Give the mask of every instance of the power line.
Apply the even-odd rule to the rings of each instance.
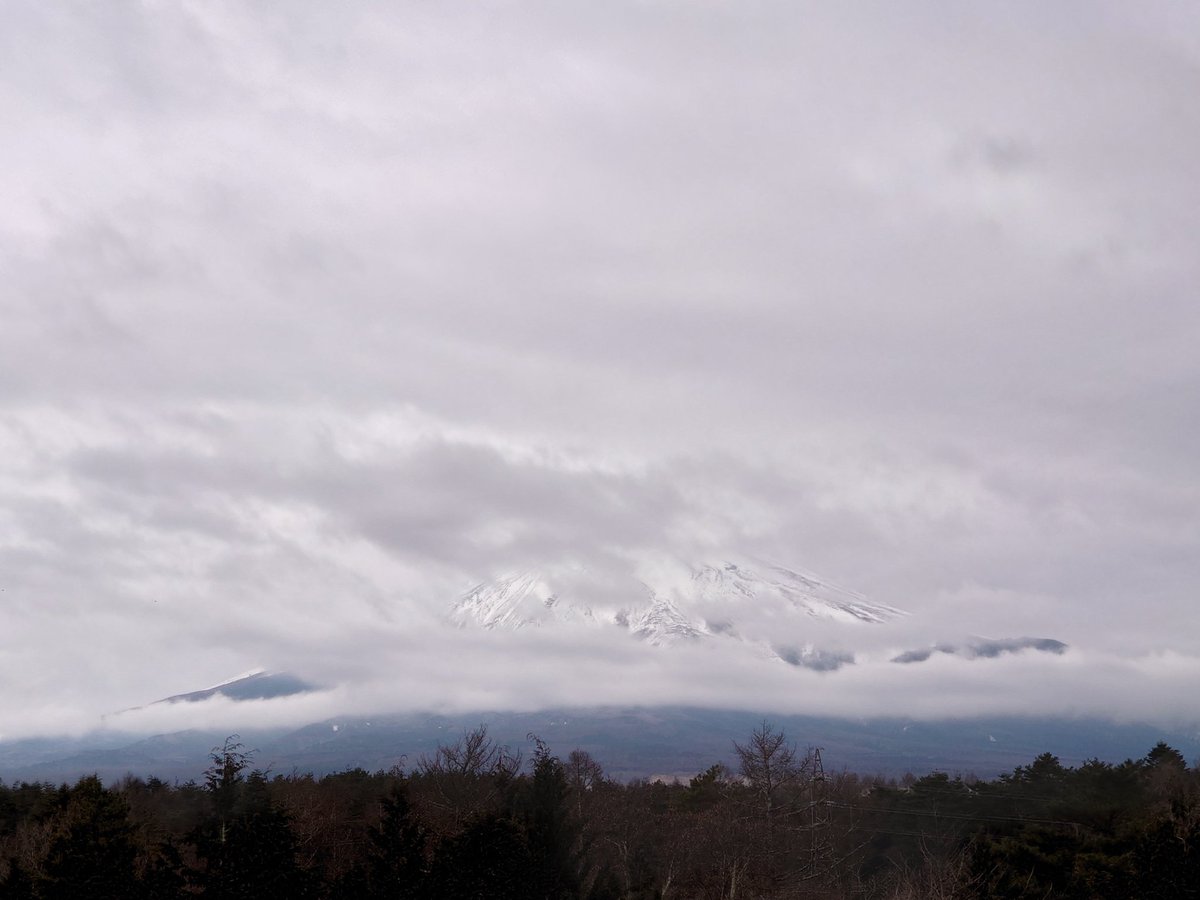
[[[1018,799],[1049,802],[1054,802],[1064,798],[1035,797],[1031,795],[1016,794],[994,791],[987,787],[981,788],[965,788],[961,791],[921,787],[917,788],[893,788],[885,787],[880,790],[889,790],[898,792],[910,797],[919,797],[926,794],[937,794],[961,797],[974,800],[994,798],[1005,799]]]
[[[970,821],[998,821],[1031,824],[1064,825],[1079,828],[1092,828],[1084,823],[1066,820],[1058,820],[1015,816],[969,815],[927,811],[897,809],[882,807],[865,807],[829,801],[829,805],[836,808],[859,812],[872,812],[886,815],[893,814],[922,816],[926,817]]]

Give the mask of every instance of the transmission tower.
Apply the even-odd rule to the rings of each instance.
[[[829,885],[833,875],[833,850],[830,838],[831,811],[828,784],[822,763],[821,748],[813,748],[811,752],[812,760],[812,773],[810,778],[808,803],[809,857],[805,880],[814,891]]]

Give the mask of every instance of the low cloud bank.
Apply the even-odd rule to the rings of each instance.
[[[919,665],[895,665],[890,656],[850,658],[798,651],[793,659],[766,656],[748,645],[729,645],[717,640],[656,648],[614,631],[500,633],[452,629],[411,633],[381,629],[348,645],[338,642],[280,659],[281,671],[302,673],[306,682],[327,686],[280,697],[237,700],[219,693],[193,703],[155,703],[106,717],[103,726],[117,731],[160,732],[199,727],[225,728],[305,724],[341,715],[421,711],[462,713],[483,710],[529,711],[562,707],[679,705],[849,717],[908,717],[920,719],[1014,715],[1068,715],[1176,723],[1194,718],[1194,683],[1200,675],[1200,659],[1172,654],[1127,658],[1072,649],[967,656],[939,651]],[[7,701],[5,737],[91,730],[102,723],[91,711],[98,697],[77,697],[41,716]],[[147,670],[142,692],[171,680]],[[151,653],[147,661],[167,663],[166,654]]]

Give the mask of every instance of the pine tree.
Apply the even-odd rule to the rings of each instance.
[[[50,842],[41,876],[36,885],[36,895],[43,900],[77,900],[85,897],[94,900],[123,900],[142,896],[141,885],[136,881],[134,864],[137,852],[128,806],[119,795],[104,788],[98,777],[93,775],[81,779],[70,792],[61,829]]]
[[[265,773],[255,770],[248,777],[243,775],[252,757],[233,736],[212,753],[213,764],[206,773],[205,782],[213,804],[212,818],[193,835],[197,853],[205,864],[194,877],[204,896],[226,900],[292,900],[309,894],[309,878],[296,862],[296,845],[288,814],[271,800]]]
[[[427,895],[426,853],[427,831],[416,818],[409,803],[406,785],[399,783],[382,802],[382,816],[378,825],[370,831],[366,872],[365,896],[373,898],[392,898],[396,900],[417,900]]]
[[[579,896],[582,848],[580,844],[580,825],[571,814],[569,799],[569,785],[562,762],[552,755],[546,745],[539,740],[534,756],[533,774],[529,788],[529,807],[526,819],[527,837],[533,869],[533,882],[530,897],[540,900],[567,900]]]
[[[431,874],[429,896],[435,900],[527,900],[541,896],[535,889],[538,879],[533,867],[524,830],[512,820],[493,814],[474,821],[459,835],[446,841],[439,848]]]

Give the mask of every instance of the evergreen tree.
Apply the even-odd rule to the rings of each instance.
[[[205,780],[213,805],[212,818],[193,835],[197,853],[205,864],[194,877],[204,896],[226,900],[290,900],[309,894],[309,878],[296,862],[296,846],[287,813],[271,801],[266,776],[260,771],[254,771],[246,778],[243,774],[251,758],[233,736],[213,752],[213,765],[207,770]]]
[[[119,795],[104,788],[98,777],[93,775],[81,779],[70,792],[61,828],[49,844],[42,874],[35,885],[37,896],[42,900],[77,900],[84,897],[94,900],[114,900],[141,897],[141,886],[135,878],[135,861],[137,850],[127,804]]]
[[[363,896],[373,898],[390,898],[394,900],[419,900],[427,895],[426,847],[427,841],[426,829],[413,813],[408,798],[406,784],[398,783],[382,801],[382,816],[378,825],[369,832],[368,854],[365,877],[362,881]]]
[[[0,880],[0,896],[6,900],[34,900],[35,896],[33,880],[25,869],[15,861],[11,861],[9,873],[6,878]]]
[[[569,801],[569,785],[562,762],[552,755],[546,745],[539,740],[535,751],[532,777],[529,787],[526,831],[532,866],[531,897],[537,900],[565,900],[579,896],[581,867],[580,824],[572,817]]]
[[[539,893],[539,874],[534,867],[525,833],[522,828],[511,820],[497,815],[488,815],[473,822],[459,835],[443,843],[435,858],[430,881],[430,900],[532,900],[546,895]]]

